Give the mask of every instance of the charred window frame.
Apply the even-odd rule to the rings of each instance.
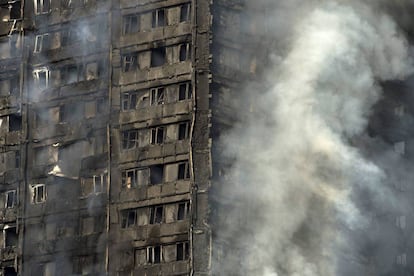
[[[158,47],[160,48],[155,48],[151,49],[151,67],[156,67],[163,66],[166,62],[166,48],[164,47]]]
[[[129,228],[134,226],[137,225],[137,209],[128,209],[126,210],[122,210],[121,213],[121,217],[122,219],[121,224],[121,228],[126,229],[124,228]]]
[[[179,61],[182,62],[189,60],[191,60],[191,44],[189,43],[179,44]]]
[[[150,180],[149,185],[155,185],[162,184],[164,181],[164,168],[165,168],[164,164],[160,164],[158,165],[154,165],[149,167]]]
[[[6,225],[4,229],[3,228],[4,246],[5,248],[12,247],[16,247],[18,243],[18,237],[17,230],[16,226],[12,226]]]
[[[167,25],[166,11],[163,7],[162,9],[157,9],[152,12],[152,27],[154,28],[159,27],[163,27]]]
[[[45,184],[39,184],[35,185],[32,185],[31,190],[32,188],[32,204],[40,204],[45,202],[46,200],[47,193],[46,192],[46,188]]]
[[[131,130],[127,130],[122,132],[122,149],[126,150],[129,149],[137,148],[139,144],[138,131],[137,129],[133,129]]]
[[[108,179],[107,173],[105,173],[98,175],[94,175],[93,178],[94,193],[96,194],[105,192],[105,188],[107,184],[107,177]]]
[[[190,255],[189,250],[189,242],[181,242],[176,244],[176,261],[188,260]]]
[[[177,220],[178,221],[184,220],[188,218],[190,214],[190,204],[187,200],[187,202],[184,202],[178,203]]]
[[[190,122],[183,122],[185,123],[180,123],[178,126],[178,140],[180,141],[184,140],[188,140],[190,137],[190,131],[191,127]]]
[[[148,168],[142,168],[140,169],[136,168],[132,168],[134,169],[130,169],[122,171],[122,186],[128,188],[133,188],[146,185],[148,184],[148,180],[149,172]]]
[[[84,68],[83,64],[70,64],[60,68],[61,80],[62,84],[65,85],[79,82],[85,80],[85,75]]]
[[[79,32],[76,28],[68,26],[63,30],[61,32],[61,45],[62,47],[71,45],[79,42],[81,39]]]
[[[122,110],[124,111],[133,110],[137,109],[138,97],[138,91],[130,91],[122,93],[122,100],[121,98],[122,104]]]
[[[34,53],[39,53],[45,50],[49,49],[50,45],[50,35],[48,34],[43,34],[39,35],[36,35],[35,40]]]
[[[14,208],[16,204],[17,200],[17,191],[15,190],[10,190],[5,193],[5,208],[8,209]]]
[[[151,131],[151,137],[150,144],[155,145],[159,145],[164,143],[165,142],[166,134],[166,128],[163,126],[157,126],[159,127],[152,128]]]
[[[158,246],[153,246],[147,247],[147,263],[150,264],[157,264],[163,262],[162,246],[160,245],[156,245]]]
[[[180,10],[180,22],[189,22],[191,19],[191,7],[190,3],[186,3],[186,4],[181,5]]]
[[[34,0],[35,12],[35,14],[39,15],[40,14],[45,14],[50,12],[51,0]]]
[[[161,105],[165,103],[165,88],[163,87],[159,87],[155,88],[151,88],[150,91],[150,105],[152,106],[157,105]]]
[[[186,180],[190,179],[190,171],[189,162],[187,161],[188,162],[183,162],[178,164],[178,174],[177,179],[180,180]]]
[[[178,98],[178,102],[179,101],[187,100],[192,98],[192,86],[191,82],[185,82],[187,83],[183,83],[179,84]]]
[[[22,127],[22,116],[18,114],[12,114],[8,116],[9,124],[9,132],[20,131],[21,131]]]
[[[138,52],[134,52],[130,53],[124,54],[122,56],[122,68],[123,72],[129,72],[138,69]]]
[[[151,206],[150,209],[150,219],[149,223],[152,224],[160,224],[164,222],[164,206],[162,205],[158,205],[160,206]]]
[[[125,15],[123,18],[123,33],[124,35],[127,34],[139,32],[140,28],[140,15],[138,14],[132,14],[128,15]]]
[[[49,85],[49,81],[50,71],[46,68],[38,68],[40,69],[36,69],[33,71],[33,75],[36,86],[40,88],[47,88]]]

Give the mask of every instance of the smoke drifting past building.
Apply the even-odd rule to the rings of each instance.
[[[412,133],[412,53],[413,8],[409,1],[346,1],[294,0],[290,1],[108,0],[0,0],[0,196],[0,275],[147,275],[280,275],[410,275],[414,274],[412,232],[413,224]]]

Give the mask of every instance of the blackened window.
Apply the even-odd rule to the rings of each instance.
[[[181,44],[179,50],[179,60],[180,62],[188,60],[192,59],[191,58],[191,45],[188,43],[184,43],[186,44]]]
[[[164,208],[163,206],[154,206],[150,208],[150,224],[159,224],[163,222],[163,218]]]
[[[6,199],[5,208],[13,208],[15,206],[16,200],[16,190],[10,190],[12,191],[7,191],[5,195],[6,195]]]
[[[127,72],[135,70],[138,68],[138,53],[136,52],[132,53],[129,53],[122,56],[122,64],[123,72]]]
[[[166,61],[166,51],[165,47],[159,47],[161,48],[156,48],[151,50],[151,67],[156,67],[164,65]]]
[[[9,130],[10,132],[15,131],[20,131],[22,127],[22,118],[21,116],[16,114],[11,114],[13,115],[9,115]]]
[[[152,12],[152,26],[153,28],[158,27],[162,27],[166,25],[166,18],[165,9],[158,9]]]
[[[18,238],[17,232],[16,231],[16,227],[9,227],[11,228],[6,228],[4,229],[5,241],[5,247],[17,246]]]
[[[190,178],[189,163],[187,162],[183,163],[180,163],[178,166],[178,179],[181,180],[188,179]]]
[[[17,276],[17,273],[14,267],[12,266],[8,266],[10,267],[5,267],[4,270],[4,276]]]
[[[191,8],[190,10],[190,5],[188,2],[187,4],[181,5],[180,12],[180,22],[185,22],[190,21],[190,14]]]
[[[138,14],[134,14],[132,15],[128,15],[124,16],[123,21],[123,34],[135,33],[139,31],[139,22],[140,18]]]
[[[151,129],[151,144],[163,144],[165,139],[165,127],[161,127],[156,127]]]
[[[153,185],[160,184],[163,182],[164,174],[164,165],[154,165],[150,167],[150,184]]]
[[[183,220],[187,218],[189,214],[189,202],[183,202],[178,204],[177,220]]]
[[[130,209],[128,210],[123,210],[122,213],[122,222],[121,227],[123,228],[127,228],[136,225],[137,218],[137,214],[136,209]]]
[[[32,203],[37,204],[42,203],[46,201],[46,188],[44,184],[40,184],[32,186]]]
[[[184,260],[188,260],[189,258],[189,244],[188,242],[185,242],[181,243],[177,243],[176,248],[176,260],[179,261]]]
[[[188,122],[184,122],[186,123],[180,123],[179,126],[178,136],[178,140],[184,140],[189,139],[190,135],[190,123]]]
[[[180,101],[190,99],[192,98],[192,86],[190,82],[186,82],[188,83],[183,83],[179,85],[179,91],[178,100]]]
[[[122,148],[125,149],[130,149],[138,147],[138,130],[134,129],[132,130],[128,130],[123,132],[122,135],[123,140],[122,144]]]
[[[136,109],[137,105],[138,96],[138,92],[136,91],[129,91],[131,92],[126,92],[122,94],[122,110],[126,111],[128,110],[132,110]]]
[[[159,88],[154,88],[150,89],[151,96],[150,100],[150,104],[153,105],[160,105],[165,103],[165,92],[164,94],[165,89],[162,87],[157,87]]]

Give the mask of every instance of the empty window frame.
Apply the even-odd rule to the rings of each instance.
[[[15,204],[16,204],[16,200],[17,196],[16,190],[10,190],[5,193],[5,208],[14,208]]]
[[[51,0],[34,0],[35,9],[35,13],[38,14],[42,14],[49,13],[50,11],[50,6]]]
[[[33,74],[35,82],[36,85],[41,88],[47,88],[49,83],[49,81],[50,71],[46,68],[40,68],[42,69],[37,69],[33,71]]]
[[[150,207],[150,224],[159,224],[164,222],[164,206],[160,205],[161,206],[154,206]]]
[[[180,10],[180,22],[189,22],[191,19],[190,14],[191,16],[191,7],[190,3],[186,3],[186,4],[181,5]]]
[[[148,184],[148,179],[149,173],[147,168],[141,169],[136,168],[132,169],[126,170],[122,172],[122,186],[128,188],[143,186]]]
[[[157,9],[152,12],[152,26],[153,28],[166,26],[166,14],[165,9]]]
[[[189,60],[191,60],[191,44],[189,43],[186,43],[179,45],[179,61],[181,62]]]
[[[122,110],[124,111],[131,110],[135,110],[137,107],[138,95],[138,91],[131,91],[127,92],[124,92],[122,95]]]
[[[160,87],[156,88],[151,88],[150,91],[150,105],[161,105],[165,103],[165,88],[163,87]]]
[[[62,84],[69,84],[74,83],[85,80],[84,72],[83,70],[83,66],[80,64],[72,64],[63,67],[60,69],[60,73]]]
[[[121,219],[122,217],[121,226],[123,228],[128,228],[136,225],[137,223],[137,209],[129,209],[127,210],[122,210],[121,213]]]
[[[176,261],[188,260],[189,258],[189,242],[181,242],[176,244]]]
[[[190,122],[183,122],[185,123],[180,123],[178,129],[178,140],[186,140],[190,138],[190,129],[191,127]]]
[[[151,67],[158,67],[164,65],[166,62],[166,48],[164,47],[158,47],[160,48],[155,48],[151,50]]]
[[[3,230],[4,240],[4,246],[7,247],[13,247],[17,246],[18,241],[17,228],[13,226],[13,227],[6,226]]]
[[[123,17],[123,34],[127,34],[134,33],[138,32],[140,28],[140,15],[138,14],[134,14],[130,15],[127,15]]]
[[[127,130],[122,132],[122,147],[124,150],[127,149],[132,149],[138,147],[138,131],[137,129],[133,129],[131,130]]]
[[[148,184],[153,185],[162,184],[164,180],[164,164],[159,164],[161,165],[154,165],[149,167],[150,173],[150,183]]]
[[[82,39],[82,34],[79,30],[74,27],[67,27],[67,28],[61,31],[61,47],[66,46],[80,42]]]
[[[190,179],[190,173],[189,162],[178,163],[178,174],[177,179],[180,180],[185,180]]]
[[[187,200],[187,202],[184,202],[178,203],[177,220],[177,221],[184,220],[188,218],[190,213],[190,204]]]
[[[22,128],[22,117],[20,115],[16,114],[12,114],[8,116],[9,122],[9,132],[18,131],[20,131]]]
[[[94,175],[93,177],[94,193],[101,193],[105,191],[105,189],[107,181],[107,175],[108,174],[104,173],[99,175]]]
[[[185,82],[187,83],[181,83],[179,86],[178,100],[181,101],[189,99],[193,98],[192,97],[192,86],[190,82]]]
[[[150,144],[154,144],[152,145],[159,144],[163,144],[165,140],[166,134],[165,128],[164,126],[160,126],[151,129],[151,139]]]
[[[155,246],[147,247],[147,263],[150,264],[157,264],[162,262],[163,261],[162,250],[162,246],[160,245]]]
[[[37,204],[44,203],[46,200],[46,186],[43,184],[39,184],[35,185],[32,185],[32,204]]]
[[[35,41],[34,52],[34,53],[38,53],[49,48],[49,34],[44,34],[40,35],[36,35]]]
[[[122,55],[122,66],[123,72],[127,72],[136,70],[138,67],[138,53],[136,52],[132,52],[134,53],[130,53]]]

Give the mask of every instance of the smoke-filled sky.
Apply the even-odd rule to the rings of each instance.
[[[407,195],[395,191],[396,182],[409,177],[408,163],[379,137],[373,138],[366,133],[374,105],[383,97],[382,84],[387,81],[407,79],[413,72],[411,47],[401,26],[407,26],[407,1],[323,1],[294,1],[276,1],[267,12],[268,33],[280,47],[271,51],[271,70],[267,77],[272,88],[259,92],[252,113],[224,135],[221,143],[226,150],[224,155],[235,160],[222,191],[228,201],[237,202],[237,208],[218,226],[217,241],[231,240],[230,246],[243,248],[241,271],[248,275],[280,276],[284,275],[311,276],[340,275],[392,275],[397,263],[410,262],[409,246],[401,248],[395,219],[412,211]],[[238,262],[227,256],[216,268],[219,275],[234,275]],[[237,214],[242,214],[242,228]],[[398,165],[398,177],[393,172]]]

